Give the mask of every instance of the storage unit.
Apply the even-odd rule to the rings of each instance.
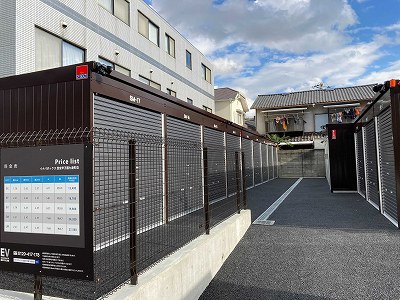
[[[201,144],[201,129],[199,125],[172,117],[167,117],[166,125],[166,134],[170,142],[167,146],[168,176],[168,220],[170,221],[201,208],[203,204],[202,191],[202,173],[197,171],[202,169],[202,162],[201,151],[193,151],[190,146],[187,148],[180,147],[179,142],[184,142],[193,143],[193,148],[197,144]],[[175,146],[175,141],[179,144]]]
[[[242,139],[242,151],[244,152],[245,160],[245,166],[246,184],[247,188],[250,188],[254,186],[254,178],[253,157],[253,150],[252,141],[247,139]]]
[[[224,149],[225,145],[224,140],[224,132],[223,132],[208,128],[204,128],[204,145],[208,150],[209,174],[208,180],[209,186],[209,195],[211,203],[222,199],[226,197],[226,172],[225,153]]]
[[[226,172],[227,178],[227,190],[228,196],[235,194],[237,187],[236,181],[237,175],[237,171],[236,167],[240,169],[240,163],[241,159],[239,154],[241,153],[240,146],[240,137],[232,134],[226,134],[226,154],[227,174]]]
[[[350,191],[357,191],[357,181],[355,155],[354,128],[354,124],[327,124],[328,135],[329,157],[330,181],[331,192]]]
[[[361,130],[355,133],[356,150],[357,162],[356,160],[357,168],[357,179],[358,191],[364,198],[366,194],[365,177],[365,170],[364,153],[364,149],[363,134],[362,130]]]
[[[392,80],[376,87],[377,93],[374,100],[355,122],[357,127],[355,135],[356,143],[357,180],[358,184],[358,192],[370,203],[391,221],[397,227],[400,214],[399,208],[400,204],[400,85],[398,80]]]
[[[265,182],[269,180],[268,167],[268,145],[264,144],[261,145],[262,161],[262,174],[263,182]]]
[[[397,209],[398,211],[396,195],[396,180],[394,154],[393,141],[391,110],[387,109],[377,117],[377,121],[378,135],[379,163],[381,183],[380,187],[382,200],[382,213],[395,222],[397,222]]]
[[[261,154],[260,143],[259,143],[255,141],[254,140],[253,145],[254,171],[254,184],[257,185],[261,183],[262,181],[262,171],[261,158]]]
[[[254,186],[254,176],[257,183],[262,183],[266,165],[261,159],[268,155],[262,153],[268,146],[269,160],[276,163],[276,149],[269,145],[265,146],[266,140],[255,133],[137,81],[114,71],[108,74],[107,70],[91,61],[83,64],[0,79],[0,136],[13,135],[17,137],[33,134],[38,144],[44,143],[40,136],[50,139],[47,144],[80,144],[86,164],[84,175],[86,187],[80,214],[87,216],[85,226],[86,247],[92,254],[76,260],[84,263],[92,264],[93,278],[87,277],[89,281],[68,281],[73,286],[82,286],[85,293],[91,296],[105,293],[129,279],[131,250],[137,247],[130,244],[137,241],[131,235],[137,233],[139,254],[137,258],[137,271],[144,270],[175,249],[204,232],[204,205],[207,195],[211,204],[241,191],[242,169],[241,158],[244,153],[246,184],[247,188]],[[176,232],[175,239],[171,244],[160,242],[158,237],[169,232]],[[208,195],[204,184],[205,162],[208,162]],[[8,146],[16,148],[21,147],[30,140],[26,138]],[[208,160],[203,159],[207,147]],[[276,173],[272,172],[267,178],[272,179]],[[54,277],[54,284],[63,285]],[[239,197],[231,197],[236,201]]]

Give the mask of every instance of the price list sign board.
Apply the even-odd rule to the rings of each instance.
[[[93,280],[93,248],[92,205],[92,146],[88,144],[77,144],[36,147],[12,148],[1,149],[0,154],[1,205],[0,210],[0,263],[1,269],[18,272],[79,279]]]

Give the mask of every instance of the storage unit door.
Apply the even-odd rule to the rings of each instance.
[[[364,152],[364,148],[362,132],[361,130],[356,133],[356,144],[357,162],[358,182],[359,192],[364,198],[365,196],[366,187],[365,184],[365,171]]]
[[[255,184],[259,184],[262,182],[261,175],[262,169],[261,162],[260,143],[254,141],[253,144],[254,165],[254,180]]]
[[[226,197],[226,178],[225,167],[224,138],[224,134],[223,132],[207,128],[204,128],[204,145],[208,150],[208,173],[209,201],[211,202],[216,201],[225,197]]]
[[[269,178],[272,179],[274,178],[274,167],[275,163],[274,158],[274,152],[273,154],[274,148],[272,146],[268,145],[268,170]]]
[[[381,181],[383,208],[383,213],[391,219],[397,224],[398,224],[397,212],[398,208],[397,206],[396,191],[395,170],[394,151],[393,143],[392,124],[391,111],[390,108],[378,117],[379,155],[379,160],[381,171]]]
[[[242,142],[242,146],[245,158],[245,169],[246,183],[246,187],[249,188],[253,186],[254,185],[253,176],[253,166],[252,147],[252,142],[251,140],[243,139]]]
[[[365,130],[365,141],[364,139],[365,147],[366,173],[366,182],[367,196],[367,200],[371,202],[379,209],[380,205],[380,201],[378,181],[377,164],[376,140],[375,129],[375,125],[374,120],[366,125]]]
[[[273,147],[274,157],[274,178],[278,178],[278,171],[279,167],[278,162],[278,149],[277,147]]]
[[[161,143],[149,147],[147,143],[143,141],[147,135],[156,136],[161,142],[162,130],[161,114],[102,97],[96,96],[94,100],[94,125],[99,131],[103,129],[116,130],[146,135],[136,142],[137,192],[136,197],[137,201],[138,223],[138,230],[142,231],[160,225],[163,221],[163,186],[162,147]],[[117,138],[106,138],[100,138],[94,146],[95,167],[94,200],[94,205],[97,209],[94,215],[96,232],[101,231],[101,234],[95,235],[97,245],[119,240],[129,232],[129,146],[129,141]],[[118,230],[110,230],[118,225]]]
[[[262,169],[263,181],[265,182],[269,180],[268,173],[268,155],[267,151],[268,151],[267,145],[263,144],[261,144],[262,158]]]
[[[199,209],[203,207],[202,174],[201,141],[201,129],[199,125],[194,124],[181,120],[169,117],[167,119],[167,138],[168,182],[168,219],[170,221]]]
[[[226,140],[227,162],[227,181],[228,195],[230,195],[235,194],[237,189],[236,182],[236,156],[236,152],[239,158],[239,166],[238,166],[240,169],[240,137],[234,136],[235,135],[226,134]]]

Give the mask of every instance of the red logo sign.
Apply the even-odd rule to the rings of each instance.
[[[336,136],[337,138],[336,134],[336,130],[332,130],[332,140],[336,140]]]
[[[77,66],[76,69],[76,80],[81,80],[88,79],[88,65],[83,65],[81,66]]]

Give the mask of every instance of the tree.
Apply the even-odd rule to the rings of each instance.
[[[284,144],[288,146],[293,147],[293,143],[292,145],[289,141],[289,137],[285,136],[280,136],[276,134],[267,134],[267,138],[272,142],[273,142],[275,146],[279,149],[280,149],[281,144]]]

